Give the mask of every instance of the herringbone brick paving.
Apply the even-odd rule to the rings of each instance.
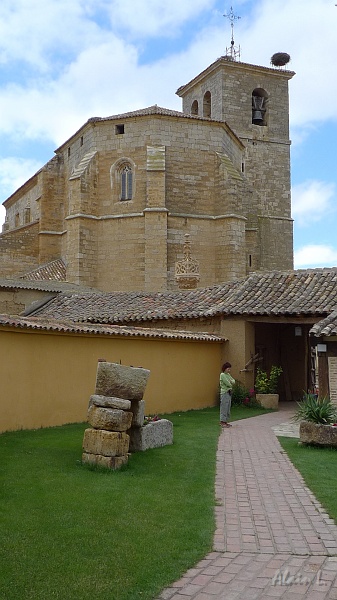
[[[215,488],[216,502],[216,529],[214,537],[214,550],[178,581],[161,593],[158,600],[248,600],[280,598],[284,600],[337,600],[337,527],[307,487],[298,471],[294,468],[278,441],[276,433],[288,432],[289,427],[283,425],[290,420],[293,413],[293,405],[286,404],[276,413],[272,413],[233,423],[233,427],[222,432],[219,439]]]

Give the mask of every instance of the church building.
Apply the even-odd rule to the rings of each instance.
[[[222,56],[176,92],[182,99],[182,112],[155,106],[108,117],[92,117],[55,151],[55,156],[4,202],[6,218],[0,238],[0,275],[5,278],[42,278],[52,264],[62,279],[70,283],[106,291],[131,291],[160,292],[177,290],[176,264],[184,258],[184,243],[188,235],[191,255],[198,266],[194,284],[203,287],[243,277],[252,273],[293,269],[293,234],[291,214],[288,80],[295,74],[283,68],[255,66],[234,60],[229,56]]]

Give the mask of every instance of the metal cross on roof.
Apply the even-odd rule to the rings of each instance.
[[[231,60],[236,60],[236,58],[240,58],[240,45],[237,49],[234,44],[234,25],[235,21],[239,20],[241,17],[234,14],[233,7],[231,6],[228,14],[225,13],[223,16],[226,18],[228,18],[231,24],[231,44],[230,48],[226,48],[226,56],[231,58]]]

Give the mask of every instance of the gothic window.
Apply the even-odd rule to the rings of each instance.
[[[198,101],[196,100],[194,100],[191,107],[191,114],[193,115],[197,115],[199,114]]]
[[[110,169],[110,180],[113,199],[114,202],[129,201],[134,200],[136,189],[136,177],[135,179],[136,166],[132,159],[126,157],[122,157],[113,164]]]
[[[209,118],[211,117],[211,94],[208,90],[204,95],[203,102],[203,116]]]
[[[27,224],[30,222],[31,218],[31,212],[30,207],[26,207],[24,210],[24,223]]]
[[[267,125],[267,116],[268,98],[268,94],[264,89],[260,88],[256,88],[252,93],[252,122],[254,125],[265,126]]]
[[[120,199],[121,201],[130,200],[132,199],[133,187],[133,174],[131,166],[128,164],[124,164],[120,170],[120,194],[121,192]]]

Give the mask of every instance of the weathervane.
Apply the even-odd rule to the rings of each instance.
[[[235,21],[239,20],[241,17],[234,14],[232,6],[231,5],[229,14],[224,13],[223,17],[228,18],[231,24],[231,44],[230,48],[226,47],[226,56],[232,60],[236,60],[238,57],[240,60],[240,46],[236,47],[235,48],[234,41],[234,25]]]

